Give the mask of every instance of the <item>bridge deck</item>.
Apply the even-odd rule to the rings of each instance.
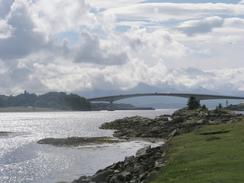
[[[236,96],[232,96],[216,95],[200,94],[182,93],[138,93],[134,94],[130,94],[120,95],[108,96],[93,98],[87,99],[91,102],[112,102],[128,98],[140,97],[149,96],[167,96],[178,97],[187,98],[194,97],[198,100],[208,100],[225,99],[243,100],[244,100],[244,97]]]

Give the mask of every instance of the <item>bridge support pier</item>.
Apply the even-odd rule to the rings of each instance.
[[[109,105],[108,110],[112,111],[113,109],[114,111],[113,106],[113,101],[109,101]]]

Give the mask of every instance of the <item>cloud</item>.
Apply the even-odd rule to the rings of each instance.
[[[10,37],[13,31],[13,29],[10,25],[9,26],[5,20],[1,20],[0,18],[0,41],[1,39],[5,39],[9,37]]]
[[[81,42],[75,51],[75,61],[78,62],[93,63],[97,64],[114,65],[112,64],[118,65],[126,63],[128,61],[128,57],[126,53],[121,50],[115,50],[112,48],[106,47],[101,45],[101,42],[98,37],[87,32],[82,32],[81,35]]]
[[[33,91],[37,92],[41,92],[48,91],[46,87],[42,84],[38,77],[38,75],[35,75],[35,71],[29,66],[21,66],[18,62],[18,64],[11,62],[6,63],[6,62],[0,60],[0,83],[1,83],[0,87],[1,93],[10,94],[18,94],[22,92],[26,89],[30,89]]]
[[[144,1],[142,0],[119,0],[115,1],[107,0],[89,0],[89,3],[95,7],[102,10],[113,8],[115,8],[123,6],[128,6],[132,4],[136,4]]]
[[[12,5],[13,4],[14,0],[6,0],[8,1],[4,0],[0,0],[0,18],[4,18],[9,12]]]
[[[228,80],[228,88],[243,90],[244,86],[242,79],[244,70],[243,59],[244,40],[243,36],[244,32],[243,26],[244,6],[240,4],[188,3],[145,3],[139,0],[121,0],[114,2],[107,0],[93,0],[89,1],[79,0],[68,1],[64,0],[22,0],[8,1],[0,0],[0,88],[2,92],[16,94],[26,89],[38,93],[46,92],[52,90],[75,92],[97,89],[126,90],[143,83],[152,86],[160,86],[169,85],[173,88],[193,88],[202,87],[209,89],[223,90]]]
[[[177,27],[178,29],[186,34],[191,36],[196,34],[205,33],[211,32],[214,28],[219,27],[221,27],[223,25],[224,21],[222,18],[215,16],[217,17],[208,17],[204,19],[198,20],[194,20],[186,21],[182,23]]]
[[[226,92],[243,90],[244,84],[240,77],[243,77],[244,70],[243,68],[237,69],[227,69],[203,71],[195,68],[186,69],[180,68],[169,70],[164,64],[160,63],[150,66],[139,61],[134,61],[122,66],[103,67],[101,68],[96,67],[92,68],[86,65],[78,66],[49,64],[45,65],[39,64],[32,68],[35,74],[35,80],[45,85],[44,86],[38,85],[41,87],[36,91],[40,91],[40,89],[64,91],[70,92],[75,91],[83,91],[96,89],[105,90],[121,89],[126,90],[136,86],[141,83],[144,83],[151,86],[163,87],[164,85],[168,85],[174,88],[178,87],[179,89],[186,88],[190,89],[199,87],[211,90],[216,90]],[[26,87],[28,82],[24,82]],[[19,83],[15,84],[20,87]],[[22,83],[21,87],[24,88]],[[28,81],[32,81],[30,78]],[[229,88],[226,88],[227,84]]]
[[[23,57],[33,52],[33,51],[37,51],[45,46],[47,46],[47,42],[44,35],[41,33],[35,30],[35,26],[31,18],[30,13],[28,9],[29,4],[27,2],[23,3],[22,1],[15,1],[12,5],[11,10],[9,13],[4,25],[5,25],[5,31],[7,28],[7,33],[5,33],[5,39],[0,39],[0,58],[5,59],[14,59]]]
[[[55,34],[61,32],[74,31],[78,31],[82,28],[87,27],[94,27],[98,25],[97,21],[98,17],[94,16],[94,14],[90,12],[90,7],[85,0],[72,0],[72,4],[68,1],[62,0],[51,0],[53,1],[45,0],[38,0],[31,5],[33,21],[36,23],[38,30],[45,32],[48,34]]]
[[[103,13],[107,15],[112,15],[116,16],[119,22],[134,22],[143,21],[147,23],[149,22],[153,25],[159,25],[159,24],[163,27],[167,26],[167,22],[171,21],[174,22],[182,21],[186,21],[190,19],[202,19],[208,17],[212,17],[216,16],[220,17],[239,16],[244,16],[244,6],[237,4],[212,3],[153,3],[139,3],[137,4],[133,4],[130,6],[123,6],[119,8],[111,8]]]
[[[244,27],[244,19],[240,18],[233,17],[235,18],[229,18],[225,19],[224,24],[225,27],[230,27],[243,29]]]
[[[159,62],[163,62],[164,60],[176,58],[180,58],[185,55],[187,51],[188,51],[186,47],[175,39],[168,31],[162,30],[150,30],[138,28],[132,28],[126,33],[124,39],[123,37],[124,45],[129,45],[129,50],[131,50],[130,54],[137,59],[143,61],[148,64],[154,64]]]

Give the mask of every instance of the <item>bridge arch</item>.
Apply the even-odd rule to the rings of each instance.
[[[99,97],[93,98],[89,98],[88,101],[93,102],[107,102],[112,103],[123,99],[139,97],[154,96],[164,96],[179,97],[188,99],[191,97],[193,97],[200,102],[202,100],[212,100],[223,99],[240,100],[244,100],[244,97],[236,96],[232,96],[216,95],[204,94],[186,93],[160,93],[157,92],[153,93],[142,93],[128,94],[118,95]]]

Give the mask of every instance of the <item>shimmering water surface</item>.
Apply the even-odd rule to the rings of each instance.
[[[56,147],[48,145],[40,145],[36,143],[39,139],[50,137],[61,137],[63,138],[73,136],[88,137],[111,136],[113,132],[109,130],[100,130],[99,127],[102,123],[114,120],[122,117],[139,115],[152,118],[159,115],[172,113],[175,110],[157,110],[153,111],[111,111],[89,112],[50,112],[28,113],[0,113],[0,132],[16,132],[5,136],[0,136],[0,183],[55,183],[61,181],[71,181],[83,175],[89,175],[93,174],[98,170],[118,161],[123,160],[125,156],[133,155],[140,148],[148,144],[147,142],[137,141],[114,144],[102,145],[94,145],[78,147]]]

